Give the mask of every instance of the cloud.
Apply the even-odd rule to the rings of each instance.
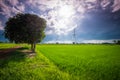
[[[66,4],[70,2],[66,1],[68,0],[64,1],[59,1],[55,0],[57,1],[53,3],[54,5],[51,10],[49,10],[47,15],[42,15],[42,17],[44,17],[47,21],[48,27],[53,28],[55,28],[53,30],[55,31],[51,31],[51,34],[54,33],[58,35],[62,35],[60,34],[65,35],[67,34],[71,31],[76,27],[77,27],[75,21],[72,21],[78,16],[74,15],[76,14],[75,9],[73,5],[74,4]],[[51,4],[51,1],[48,1],[49,5],[46,4],[47,8],[49,9],[52,7],[48,6]],[[41,3],[42,5],[44,4],[42,3]]]
[[[110,40],[83,40],[82,43],[115,43],[112,41],[117,39],[112,39]]]
[[[4,30],[4,28],[1,21],[0,22],[0,30]]]
[[[15,6],[20,3],[19,2],[18,0],[5,0],[7,1],[13,6]]]
[[[53,30],[50,30],[45,32],[47,36],[48,35],[49,35],[53,34]]]
[[[3,11],[1,12],[0,13],[7,16],[7,17],[11,17],[13,14],[13,13],[15,14],[21,12],[25,12],[27,10],[30,12],[34,13],[39,15],[47,20],[47,25],[49,26],[46,26],[52,28],[54,33],[59,35],[63,34],[67,34],[75,28],[78,27],[76,22],[77,22],[83,19],[84,17],[84,13],[85,15],[86,11],[92,9],[96,7],[98,3],[97,4],[97,0],[83,0],[85,1],[81,0],[25,0],[22,2],[21,2],[18,0],[7,0],[12,6],[9,5],[4,2],[4,0],[2,0],[0,1],[1,7]],[[105,6],[109,5],[110,1],[108,0],[102,0],[101,4],[103,5],[101,6],[107,7]],[[116,1],[118,0],[114,0]],[[28,8],[27,6],[28,4]],[[116,5],[116,2],[115,3]],[[80,14],[77,14],[78,13]],[[77,21],[74,21],[75,20]]]
[[[3,1],[4,0],[0,0],[0,7],[2,11],[0,13],[3,15],[10,16],[11,15],[10,12],[10,8],[6,5],[5,4]]]
[[[114,12],[120,10],[120,0],[114,0],[114,5],[111,7],[113,7],[113,11],[111,12]]]
[[[21,3],[15,7],[21,12],[24,12],[25,10],[25,5],[22,3]]]
[[[48,41],[44,43],[50,44],[57,43],[61,43],[72,44],[74,42],[70,40],[63,40],[57,41],[59,40],[55,41],[57,40],[50,40],[52,41]]]
[[[39,15],[41,17],[45,18],[47,22],[47,27],[45,31],[47,36],[46,36],[47,38],[50,34],[54,39],[55,40],[56,35],[60,37],[61,36],[65,36],[67,37],[72,35],[75,28],[76,30],[76,32],[79,38],[80,39],[84,38],[85,39],[90,39],[95,38],[93,39],[100,38],[108,38],[108,36],[114,38],[113,35],[118,35],[115,37],[118,38],[117,36],[119,36],[120,32],[119,34],[120,27],[119,29],[119,24],[117,25],[115,24],[120,22],[116,20],[116,23],[113,18],[113,17],[119,19],[119,15],[114,14],[114,12],[117,12],[120,8],[120,0],[0,0],[0,18],[2,21],[1,16],[3,17],[3,16],[7,19],[12,16],[20,12],[23,13],[30,13]],[[3,25],[0,29],[2,29]],[[107,35],[110,34],[112,35]],[[111,15],[112,14],[114,15]]]
[[[82,40],[76,43],[115,43],[113,41],[117,39],[110,39],[108,40]],[[49,40],[51,41],[46,41],[45,43],[49,44],[56,43],[65,43],[72,44],[74,42],[71,40]],[[118,38],[117,40],[119,40]],[[43,42],[43,43],[44,43],[45,42]]]
[[[4,0],[0,0],[0,9],[1,9],[1,11],[0,14],[4,15],[5,17],[9,18],[10,17],[19,12],[24,12],[25,11],[25,7],[24,4],[21,3],[19,3],[19,1],[18,0],[6,0],[6,2],[8,1],[8,3],[5,3],[5,1]],[[9,4],[8,4],[9,3]]]
[[[39,9],[43,9],[43,5],[46,6],[46,8],[52,9],[57,6],[58,0],[27,0],[25,2],[27,5],[38,6]],[[45,9],[45,7],[44,8]],[[42,5],[42,6],[41,6]],[[41,7],[42,7],[42,8]]]

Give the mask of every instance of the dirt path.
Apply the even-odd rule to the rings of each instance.
[[[13,52],[18,49],[22,47],[19,46],[17,46],[13,48],[3,49],[5,50],[0,50],[0,59],[7,57],[9,55],[10,55],[11,52]]]

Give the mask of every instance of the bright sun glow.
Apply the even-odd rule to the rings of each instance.
[[[73,30],[76,26],[75,21],[74,23],[73,19],[75,15],[75,10],[73,5],[63,4],[65,3],[60,3],[57,9],[57,17],[58,21],[57,19],[56,23],[54,23],[54,25],[56,29],[56,33],[59,35],[64,34],[65,36],[68,32]]]
[[[55,33],[58,35],[67,35],[69,32],[74,30],[77,26],[77,21],[74,20],[77,20],[78,18],[81,19],[83,15],[81,14],[85,12],[83,11],[85,11],[83,7],[79,7],[79,9],[75,9],[77,8],[75,6],[71,4],[67,4],[61,1],[59,1],[59,2],[56,6],[55,11],[51,12],[51,13],[53,17],[54,22],[52,26],[53,27],[55,28]],[[80,13],[79,17],[76,17],[76,12],[79,12]],[[55,13],[55,17],[54,15]]]
[[[73,7],[69,5],[63,5],[65,6],[61,6],[61,7],[58,11],[58,15],[61,17],[67,18],[71,17],[74,13],[75,12]]]

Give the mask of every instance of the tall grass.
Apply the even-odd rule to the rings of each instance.
[[[4,59],[0,59],[0,80],[120,80],[120,46],[116,45],[37,45],[36,51],[36,55],[33,57],[29,57],[28,54],[23,53],[22,50],[27,50],[31,47],[28,45],[24,45],[26,44],[20,46],[23,46],[23,48],[17,50],[9,54],[11,54],[12,55]],[[18,46],[20,45],[18,44],[4,44],[5,45],[1,44],[0,45],[2,49]]]
[[[39,46],[39,48],[40,52],[52,61],[60,70],[68,73],[73,76],[75,76],[80,80],[120,80],[120,46],[116,45],[41,45],[43,46]]]

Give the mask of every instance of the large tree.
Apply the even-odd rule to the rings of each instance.
[[[26,43],[31,44],[31,49],[34,53],[35,49],[35,47],[37,42],[41,42],[42,40],[45,36],[44,30],[46,27],[46,20],[42,18],[39,17],[39,16],[32,14],[18,14],[8,19],[8,21],[6,23],[4,34],[5,34],[5,38],[8,38],[11,42],[20,43]]]

